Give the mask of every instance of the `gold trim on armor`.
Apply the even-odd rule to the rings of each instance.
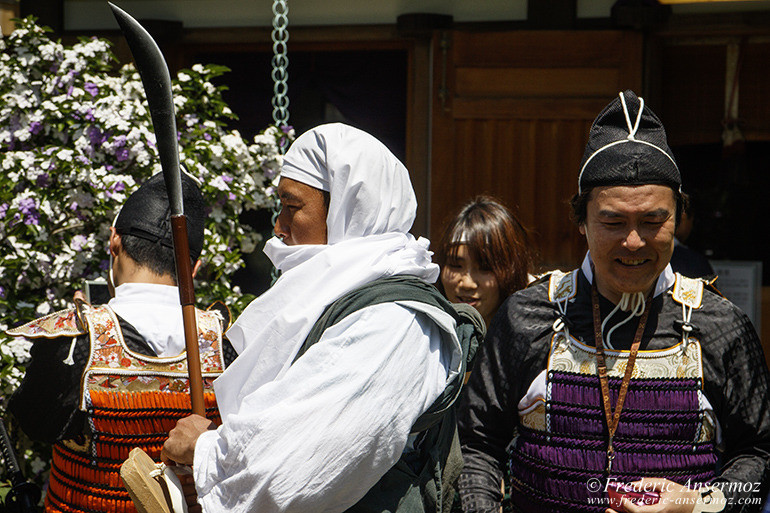
[[[638,379],[664,377],[687,378],[703,378],[701,346],[697,339],[691,338],[690,343],[684,346],[681,342],[667,349],[638,351],[637,359],[649,362],[640,367],[634,369],[632,377]],[[550,355],[547,364],[549,370],[596,375],[596,366],[595,349],[570,336],[568,341],[562,332],[552,335]],[[610,377],[623,378],[629,351],[605,350],[608,374]],[[575,356],[570,359],[570,354]]]
[[[188,378],[186,351],[175,357],[155,357],[139,354],[130,350],[126,344],[116,315],[113,310],[105,305],[87,309],[85,314],[90,340],[90,352],[86,366],[81,379],[80,408],[85,411],[87,407],[87,390],[96,386],[97,379],[101,383],[108,379],[110,387],[116,386],[117,390],[143,388],[153,389],[155,384],[147,383],[144,388],[141,383],[145,378],[153,378],[187,382]],[[200,352],[201,360],[201,370],[204,378],[214,378],[219,376],[224,368],[224,356],[222,350],[221,324],[214,314],[196,310],[199,346],[203,345]],[[205,388],[211,388],[212,379],[204,379]]]
[[[85,334],[86,330],[80,323],[76,312],[74,308],[70,308],[52,313],[29,322],[21,326],[5,331],[6,334],[13,337],[23,337],[32,339],[39,338],[45,338],[74,337]]]

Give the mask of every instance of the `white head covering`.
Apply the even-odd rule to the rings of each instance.
[[[427,239],[416,240],[408,232],[415,218],[417,203],[406,168],[381,142],[365,132],[343,124],[336,123],[319,126],[305,133],[295,141],[285,156],[281,175],[329,192],[330,200],[327,221],[328,245],[287,245],[274,236],[266,244],[265,253],[283,274],[272,288],[251,303],[228,331],[227,336],[240,355],[215,383],[218,404],[223,417],[236,412],[247,395],[285,372],[324,308],[348,292],[381,277],[403,274],[413,275],[430,283],[435,282],[439,274],[438,266],[432,263]]]

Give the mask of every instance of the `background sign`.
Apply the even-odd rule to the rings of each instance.
[[[749,316],[758,333],[761,332],[761,295],[762,261],[745,261],[711,260],[710,262],[718,277],[715,283],[716,288]]]

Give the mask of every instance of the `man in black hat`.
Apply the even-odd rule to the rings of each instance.
[[[9,331],[8,335],[24,337],[32,341],[31,360],[21,385],[10,399],[9,409],[25,433],[33,439],[54,444],[51,476],[46,499],[46,511],[133,511],[133,504],[119,478],[119,467],[133,447],[138,446],[158,461],[160,449],[177,419],[188,414],[189,400],[184,336],[169,217],[169,203],[162,174],[154,175],[126,200],[109,234],[110,280],[115,294],[106,305],[92,305],[76,300],[76,308],[56,312]],[[199,311],[197,319],[207,410],[212,418],[217,415],[211,385],[233,353],[224,354],[222,334],[226,326],[220,313]],[[193,179],[183,174],[182,185],[192,267],[197,271],[204,238],[205,202]]]
[[[600,113],[591,129],[579,179],[579,193],[572,199],[573,215],[590,248],[580,268],[568,273],[555,272],[507,299],[493,321],[461,407],[459,425],[465,465],[460,484],[464,512],[500,511],[501,483],[508,462],[513,509],[524,512],[611,511],[759,511],[767,493],[770,462],[770,380],[757,334],[746,315],[700,280],[673,273],[670,267],[675,228],[686,201],[681,192],[681,177],[659,119],[632,91],[625,91]]]

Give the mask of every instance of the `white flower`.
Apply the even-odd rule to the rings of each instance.
[[[35,457],[30,463],[30,467],[34,474],[41,474],[48,464],[38,457]]]
[[[245,234],[241,242],[241,251],[245,254],[249,254],[253,252],[256,248],[257,243],[262,239],[257,233],[252,233],[250,234]]]
[[[56,157],[60,160],[64,161],[68,161],[71,160],[74,153],[73,150],[66,149],[62,149],[56,153]]]
[[[226,218],[226,215],[223,210],[219,207],[215,207],[209,215],[215,222],[219,223]]]
[[[183,72],[179,72],[177,76],[178,80],[181,82],[187,82],[191,80],[191,78],[189,74]]]
[[[51,306],[47,303],[41,303],[36,309],[36,313],[39,315],[46,315],[52,311]]]
[[[230,189],[229,185],[225,182],[222,176],[218,176],[208,183],[210,185],[217,189],[222,191],[226,191],[230,190]]]

